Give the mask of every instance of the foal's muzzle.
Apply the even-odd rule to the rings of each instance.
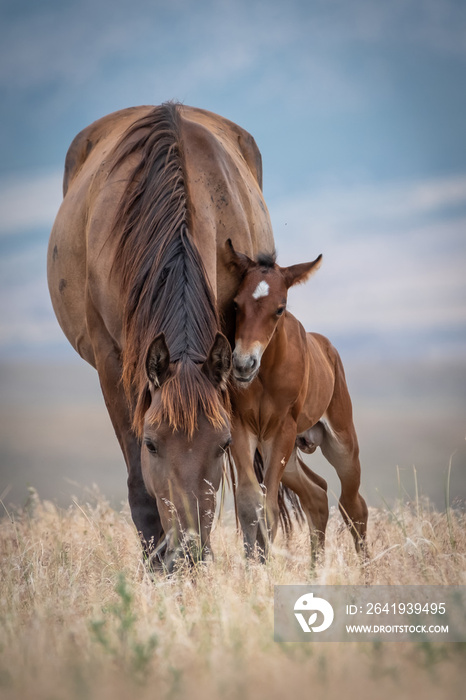
[[[235,350],[233,353],[233,376],[236,381],[241,384],[249,384],[256,376],[259,370],[260,363],[258,357],[254,355],[238,355]]]

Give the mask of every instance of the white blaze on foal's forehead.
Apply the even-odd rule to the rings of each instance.
[[[252,295],[254,299],[259,299],[259,298],[268,296],[269,292],[269,287],[268,283],[263,280],[257,285],[257,286],[255,290]]]

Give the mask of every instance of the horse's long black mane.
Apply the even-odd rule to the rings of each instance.
[[[220,421],[217,393],[195,365],[205,360],[213,343],[219,324],[214,295],[208,281],[202,260],[190,233],[190,215],[177,104],[168,103],[155,108],[126,131],[113,153],[112,172],[134,157],[135,164],[116,216],[114,230],[120,238],[113,263],[112,274],[118,273],[123,303],[123,324],[125,343],[122,357],[123,367],[123,382],[128,398],[135,393],[139,400],[134,417],[134,427],[140,435],[145,411],[147,379],[145,368],[145,359],[151,343],[159,333],[164,332],[172,362],[177,364],[175,374],[162,389],[162,405],[159,414],[153,416],[154,423],[167,418],[174,429],[181,428],[190,434],[194,431],[200,406],[213,423]]]

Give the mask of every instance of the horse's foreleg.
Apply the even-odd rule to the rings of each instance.
[[[100,382],[106,405],[127,466],[128,474],[127,480],[129,504],[133,521],[141,539],[144,551],[147,556],[154,550],[163,535],[163,530],[156,501],[148,494],[142,477],[140,452],[141,448],[139,442],[131,429],[124,398],[121,394],[119,380],[115,381],[117,364],[115,357],[107,356],[105,363],[105,368],[99,372]]]
[[[264,521],[264,495],[255,474],[254,465],[254,456],[257,445],[257,438],[245,428],[242,424],[234,423],[232,427],[232,434],[233,440],[231,450],[237,473],[237,483],[236,492],[238,515],[243,534],[245,552],[248,557],[253,556],[256,542],[263,539],[258,537]]]
[[[298,496],[308,524],[310,533],[311,551],[312,560],[315,561],[317,554],[323,551],[325,543],[325,534],[329,513],[327,493],[327,485],[324,479],[313,472],[297,455],[295,448],[282,476],[282,483],[293,490]]]
[[[121,384],[121,366],[118,353],[105,330],[99,329],[99,337],[93,343],[96,367],[99,377],[101,388],[109,415],[123,454],[127,466],[128,474],[127,482],[128,488],[128,497],[132,518],[141,539],[145,554],[149,556],[163,535],[163,531],[156,501],[149,496],[144,484],[141,469],[140,444],[131,428],[131,420],[127,402]]]

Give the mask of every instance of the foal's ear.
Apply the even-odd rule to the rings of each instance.
[[[284,277],[286,286],[288,288],[297,284],[305,282],[310,276],[314,272],[319,268],[322,259],[322,255],[319,255],[313,262],[297,264],[285,268],[281,268],[281,271]]]
[[[225,243],[224,248],[226,265],[229,269],[237,271],[241,277],[244,275],[250,267],[254,265],[254,261],[250,259],[247,255],[236,251],[230,238]]]
[[[222,333],[217,332],[214,342],[210,351],[209,356],[202,366],[202,370],[213,384],[215,388],[219,387],[226,390],[226,383],[231,369],[232,361],[232,355],[230,345],[226,337]]]
[[[168,377],[170,361],[170,353],[166,342],[164,333],[160,333],[150,345],[146,358],[146,371],[149,381],[156,387],[160,387]]]

